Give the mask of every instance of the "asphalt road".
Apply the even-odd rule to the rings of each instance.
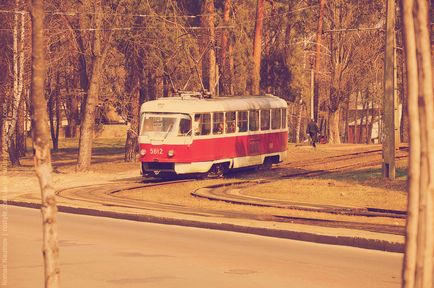
[[[59,224],[61,275],[61,287],[81,288],[116,287],[250,287],[285,287],[308,288],[323,287],[364,287],[400,287],[400,274],[402,259],[402,254],[303,242],[229,232],[146,223],[68,214],[59,214]],[[39,210],[8,206],[3,212],[1,258],[3,262],[0,286],[19,288],[24,287],[43,287],[43,267],[41,249],[41,218]]]

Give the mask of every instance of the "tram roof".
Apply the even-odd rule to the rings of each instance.
[[[141,109],[142,112],[148,111],[149,112],[164,112],[199,113],[225,111],[250,110],[259,109],[282,108],[286,108],[287,104],[286,101],[278,97],[271,95],[265,95],[261,96],[238,96],[228,97],[208,98],[186,97],[174,97],[162,98],[146,102],[142,104]]]

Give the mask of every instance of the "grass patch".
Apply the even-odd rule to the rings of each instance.
[[[117,154],[124,153],[125,143],[125,138],[97,138],[92,141],[94,146],[92,147],[94,155],[113,154]],[[75,138],[65,138],[59,139],[59,149],[56,153],[77,153],[79,145],[79,137]],[[32,152],[32,139],[27,137],[26,142],[27,151],[30,153]],[[52,148],[52,142],[50,141],[51,150]]]
[[[352,182],[363,183],[367,181],[376,180],[384,180],[383,173],[382,169],[378,168],[367,168],[369,169],[354,170],[354,171],[338,173],[329,174],[318,177],[321,179],[331,179],[344,181],[348,181],[348,180]],[[396,169],[396,180],[407,180],[407,168],[401,167]]]
[[[125,139],[121,138],[98,138],[93,140],[93,145],[92,149],[94,155],[115,154],[119,154],[124,153],[125,149]],[[61,139],[59,142],[59,152],[68,153],[74,153],[78,152],[79,139]]]

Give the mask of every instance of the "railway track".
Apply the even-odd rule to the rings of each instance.
[[[404,231],[403,226],[362,223],[350,220],[346,221],[339,221],[307,217],[297,217],[289,216],[283,211],[296,210],[326,214],[366,217],[381,217],[395,219],[402,219],[406,217],[404,211],[387,210],[374,208],[344,207],[329,205],[323,205],[268,199],[256,198],[247,194],[242,190],[253,185],[259,185],[280,179],[284,179],[311,176],[318,176],[339,171],[344,171],[364,167],[370,167],[382,162],[378,159],[379,149],[370,151],[353,153],[317,159],[312,163],[303,166],[303,170],[260,181],[246,180],[217,185],[206,185],[207,180],[203,180],[205,185],[190,194],[194,196],[236,204],[256,206],[279,209],[282,213],[269,212],[259,215],[248,212],[243,212],[226,209],[207,209],[185,205],[178,203],[167,203],[146,199],[136,199],[124,197],[121,192],[138,190],[144,192],[163,186],[174,185],[182,185],[183,182],[192,181],[192,179],[177,179],[173,180],[149,179],[142,182],[131,182],[116,184],[116,188],[111,184],[84,186],[65,189],[57,191],[57,197],[87,205],[91,204],[109,207],[116,207],[132,209],[143,211],[168,211],[183,215],[192,215],[206,218],[211,217],[236,218],[292,223],[330,227],[349,228],[368,231],[403,235]],[[314,165],[318,165],[323,161],[332,161],[340,164],[331,169],[307,170]],[[357,158],[367,159],[366,155],[378,158],[358,163]],[[397,155],[403,159],[406,155]]]
[[[382,149],[376,148],[374,149],[370,149],[366,151],[361,151],[325,157],[321,157],[310,159],[309,158],[309,162],[303,161],[293,161],[278,165],[280,167],[303,168],[314,167],[317,165],[325,165],[328,163],[333,163],[333,166],[338,166],[334,170],[354,168],[364,168],[363,164],[366,166],[373,166],[382,163],[382,160],[377,157],[382,155]],[[408,146],[401,146],[397,151],[397,155],[396,157],[398,160],[407,157],[408,153]],[[346,162],[350,160],[359,160],[362,158],[365,160],[364,163],[355,163],[348,165]],[[347,165],[339,165],[339,162],[343,162]],[[368,160],[373,159],[375,160]]]

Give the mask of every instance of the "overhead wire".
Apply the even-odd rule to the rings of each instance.
[[[214,15],[218,15],[218,13],[208,13],[193,15],[170,15],[148,14],[133,14],[128,13],[119,15],[128,17],[157,18],[193,18],[209,16]],[[61,11],[49,10],[44,12],[53,15],[73,16],[82,15],[95,15],[95,12],[87,12],[65,11]],[[293,10],[262,17],[262,19],[267,19],[272,17],[288,15],[298,12],[313,8],[318,6],[318,4],[308,6]],[[121,27],[105,28],[99,29],[103,31],[118,30],[126,30],[143,29],[140,27],[129,26],[131,27]],[[0,10],[0,13],[23,14],[27,14],[30,12],[23,10]],[[210,28],[202,27],[191,26],[189,27],[185,27],[185,29],[192,30],[206,30]],[[224,26],[216,26],[215,29],[223,29],[236,28],[236,26],[230,25]],[[92,28],[77,28],[76,31],[95,31],[98,29]],[[255,19],[238,22],[237,24],[241,25],[242,24],[254,22],[257,20]],[[102,15],[108,16],[115,15],[112,13],[104,13],[103,11]],[[0,31],[11,30],[6,28],[1,28]],[[60,30],[56,29],[48,28],[45,30]],[[150,28],[156,28],[155,26]],[[69,28],[64,30],[70,30]]]

